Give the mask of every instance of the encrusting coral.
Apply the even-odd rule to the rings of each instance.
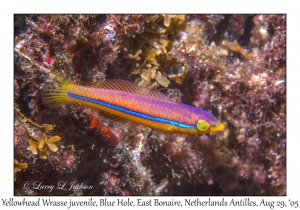
[[[14,158],[21,163],[27,163],[28,167],[17,165],[17,179],[15,183],[15,195],[286,195],[286,15],[193,15],[29,15],[25,18],[26,26],[15,40],[14,101],[19,113],[32,119],[26,122],[19,115],[15,117],[15,139]],[[79,84],[88,83],[98,83],[104,79],[117,79],[130,81],[142,86],[162,91],[175,100],[210,112],[227,126],[223,132],[201,135],[164,134],[141,126],[135,128],[115,126],[101,120],[101,115],[96,111],[78,104],[58,107],[46,107],[42,104],[40,94],[47,84],[69,79]],[[50,191],[24,190],[21,182],[26,181],[42,180],[45,185],[56,185],[61,180],[78,182],[94,188],[67,191],[57,190]],[[48,132],[50,124],[55,126],[55,136],[48,138]]]

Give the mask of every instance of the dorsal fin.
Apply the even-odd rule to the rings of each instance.
[[[103,89],[115,90],[124,91],[153,98],[165,101],[176,103],[174,100],[162,93],[158,91],[139,86],[135,84],[128,81],[122,80],[104,80],[99,84],[95,85],[97,84],[84,83],[83,86],[90,87],[98,88]]]

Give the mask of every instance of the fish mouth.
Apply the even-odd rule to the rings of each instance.
[[[224,130],[225,126],[223,123],[218,123],[216,126],[212,127],[211,126],[210,132],[216,132]]]

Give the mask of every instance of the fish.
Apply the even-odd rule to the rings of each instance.
[[[172,99],[159,91],[139,86],[128,81],[115,79],[113,80],[104,80],[97,84],[89,84],[79,85],[69,80],[64,80],[57,85],[43,90],[42,97],[42,101],[45,106],[54,106],[79,103],[83,105],[97,109],[100,113],[101,117],[117,124],[129,126],[139,124],[157,130],[170,133],[193,134],[202,134],[222,131],[226,126],[215,118],[212,114],[201,109],[184,104],[176,102]]]

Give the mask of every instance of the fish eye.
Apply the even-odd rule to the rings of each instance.
[[[205,120],[199,120],[197,123],[197,129],[201,131],[205,131],[209,129],[210,126],[209,125]]]

